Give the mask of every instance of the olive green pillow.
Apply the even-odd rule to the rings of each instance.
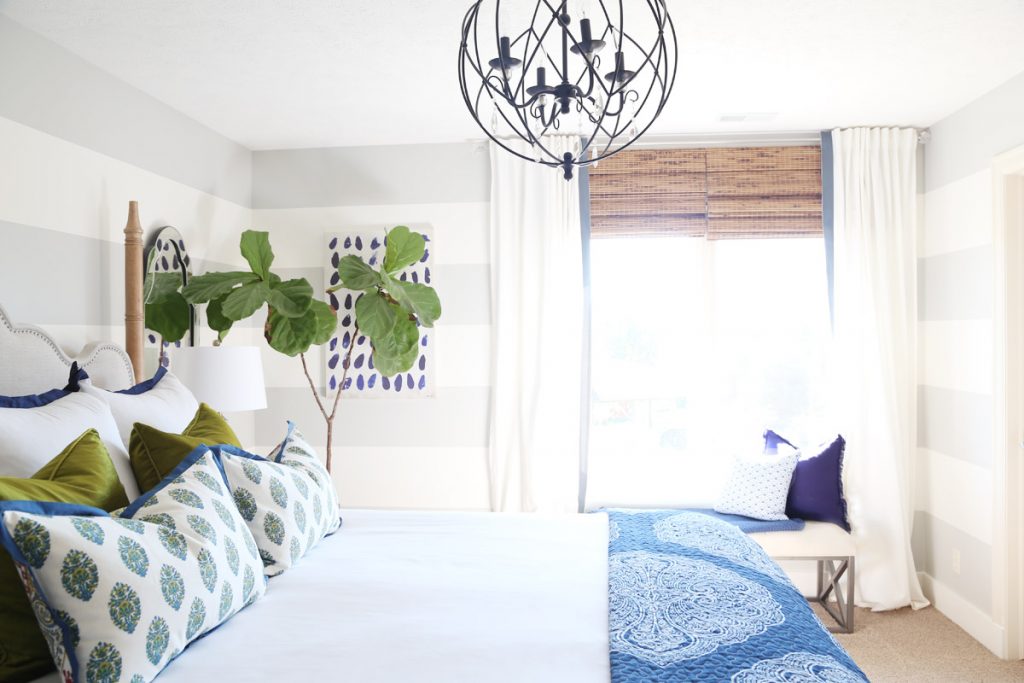
[[[126,506],[129,502],[107,450],[96,430],[90,428],[30,478],[0,477],[0,501],[22,500],[82,504],[110,511]],[[0,547],[0,681],[31,681],[54,669],[54,664],[12,560],[7,552]]]
[[[203,402],[199,407],[195,416],[181,434],[168,433],[141,423],[135,423],[130,436],[129,449],[130,462],[140,491],[144,493],[158,484],[198,446],[204,444],[210,446],[226,444],[241,448],[237,437],[223,416]]]

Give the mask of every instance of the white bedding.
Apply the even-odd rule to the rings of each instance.
[[[414,512],[345,511],[343,526],[288,572],[271,580],[265,597],[186,650],[157,678],[162,683],[206,681],[371,681],[383,683],[404,681],[597,683],[609,680],[607,569],[607,518],[604,514],[557,516]],[[40,681],[57,681],[56,674]]]

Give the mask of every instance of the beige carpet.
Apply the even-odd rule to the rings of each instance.
[[[927,608],[916,612],[906,609],[878,614],[858,608],[856,616],[856,631],[852,634],[836,634],[837,639],[874,683],[925,683],[944,682],[969,683],[1024,682],[1024,661],[1008,662],[999,660],[984,647],[934,608]],[[831,622],[823,617],[826,624]]]

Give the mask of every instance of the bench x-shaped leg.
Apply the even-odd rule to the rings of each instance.
[[[855,557],[846,557],[844,558],[822,558],[817,560],[817,594],[813,601],[820,603],[822,607],[836,622],[839,626],[829,629],[835,632],[852,633],[854,628],[854,588],[855,578],[854,567]],[[847,590],[845,595],[839,580],[848,572]]]

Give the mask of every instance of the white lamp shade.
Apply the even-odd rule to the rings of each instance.
[[[263,409],[267,407],[266,394],[260,349],[256,347],[221,347],[182,347],[173,351],[171,370],[194,395],[198,401],[206,403],[219,412],[237,412]]]

